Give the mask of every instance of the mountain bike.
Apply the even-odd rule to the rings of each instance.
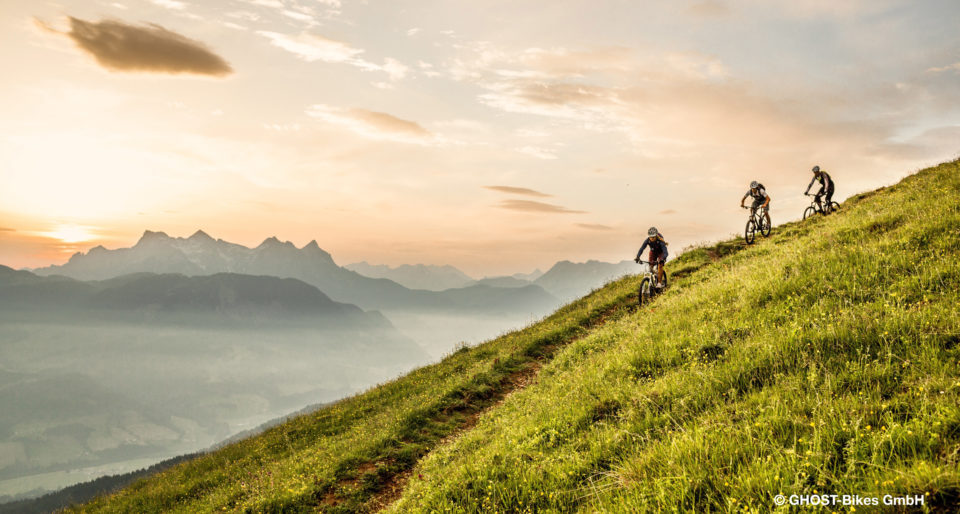
[[[745,228],[745,240],[747,244],[752,244],[755,240],[755,236],[758,231],[765,237],[769,236],[771,229],[771,222],[769,212],[764,207],[756,208],[744,206],[743,208],[751,211],[750,217]]]
[[[840,205],[835,201],[831,201],[829,205],[829,209],[826,213],[819,202],[817,202],[816,195],[805,193],[805,195],[813,197],[812,203],[804,210],[803,219],[806,219],[816,213],[825,215],[840,210]]]
[[[650,261],[638,260],[636,262],[647,265],[646,271],[643,273],[643,277],[640,284],[638,292],[638,303],[641,307],[648,304],[653,298],[664,290],[668,284],[668,278],[665,270],[664,273],[664,282],[662,287],[658,287],[656,273],[658,263]]]

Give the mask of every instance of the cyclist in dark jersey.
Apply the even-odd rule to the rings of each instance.
[[[808,194],[815,182],[819,182],[821,186],[819,191],[815,195],[815,201],[821,208],[824,212],[829,213],[831,209],[832,198],[834,193],[834,183],[830,175],[823,171],[821,171],[818,165],[811,168],[814,175],[804,194]],[[821,197],[825,197],[825,205],[821,203]]]
[[[643,251],[649,246],[650,250],[649,255],[649,261],[656,264],[658,269],[657,274],[658,287],[662,288],[664,285],[664,276],[665,274],[664,263],[668,256],[667,244],[661,235],[655,227],[650,227],[648,231],[648,236],[644,241],[635,259],[635,262],[640,262]]]
[[[753,197],[753,203],[751,207],[751,211],[755,211],[757,208],[762,207],[766,210],[769,210],[770,197],[765,190],[764,186],[756,181],[751,181],[750,188],[741,199],[741,208],[745,207],[744,202],[749,197]]]

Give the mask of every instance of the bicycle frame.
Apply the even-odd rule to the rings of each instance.
[[[825,195],[821,195],[819,203],[817,196],[818,195],[806,193],[804,194],[811,197],[811,204],[804,211],[802,219],[805,219],[814,214],[826,215],[839,209],[839,204],[835,201],[831,201],[829,206],[826,205],[826,200]],[[829,208],[829,210],[825,210],[825,206]]]
[[[655,296],[664,290],[668,279],[664,269],[664,287],[657,287],[657,270],[658,262],[639,260],[637,262],[642,264],[646,264],[646,270],[640,274],[643,276],[638,294],[638,302],[641,307],[647,303]],[[646,296],[644,292],[646,287]]]
[[[815,212],[818,213],[823,214],[824,211],[822,205],[823,201],[819,202],[818,203],[816,195],[807,195],[811,197],[811,202],[810,207],[813,207]]]
[[[742,206],[746,209],[750,209],[750,214],[744,234],[744,239],[747,244],[754,244],[756,232],[760,232],[765,237],[769,236],[770,232],[770,224],[768,207],[763,206],[753,207]]]
[[[639,260],[637,263],[646,264],[646,272],[643,273],[644,275],[649,276],[654,279],[656,278],[657,270],[658,263],[654,261]]]

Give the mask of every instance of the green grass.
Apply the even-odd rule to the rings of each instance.
[[[847,200],[840,213],[776,227],[772,236],[746,248],[736,240],[690,250],[670,263],[671,287],[649,307],[635,313],[624,307],[634,301],[637,276],[614,282],[534,325],[473,348],[461,350],[438,363],[165,472],[74,510],[115,512],[304,511],[360,511],[376,509],[381,492],[400,473],[412,470],[391,510],[433,512],[668,511],[770,511],[776,494],[926,494],[926,508],[955,511],[960,505],[960,273],[960,165],[954,161],[913,175],[895,186]],[[512,393],[516,378],[537,363],[545,363],[533,383]]]
[[[948,511],[960,509],[960,292],[960,167],[954,162],[921,172],[884,191],[848,200],[841,213],[779,228],[770,239],[699,270],[658,299],[655,308],[607,324],[562,350],[540,373],[538,381],[483,416],[475,428],[427,456],[416,468],[417,479],[411,481],[392,511],[520,512],[583,511],[771,511],[775,494],[926,495],[926,507]]]

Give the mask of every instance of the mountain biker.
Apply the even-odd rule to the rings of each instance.
[[[750,188],[741,199],[741,208],[745,208],[744,202],[749,197],[753,197],[753,203],[750,208],[751,212],[755,211],[758,207],[762,207],[765,211],[769,209],[770,197],[767,193],[763,185],[756,181],[752,181],[750,184]]]
[[[807,195],[815,182],[819,182],[821,186],[819,191],[814,196],[815,202],[824,212],[829,213],[831,209],[832,198],[834,193],[834,183],[830,175],[823,171],[817,165],[812,168],[814,176],[807,188],[804,194]],[[826,205],[821,204],[821,199],[825,194]]]
[[[657,265],[657,287],[660,288],[664,287],[664,278],[665,274],[664,263],[668,256],[667,244],[655,226],[648,229],[648,236],[644,241],[637,254],[635,262],[640,262],[643,251],[649,246],[650,248],[649,257],[649,261]]]

